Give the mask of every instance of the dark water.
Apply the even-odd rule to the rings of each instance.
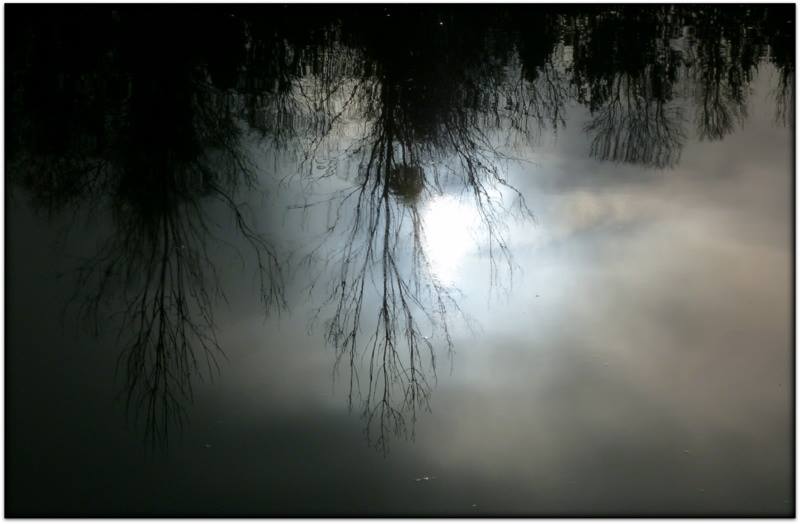
[[[794,80],[794,6],[280,6],[10,6],[6,7],[6,516],[254,515],[794,515],[792,263]]]

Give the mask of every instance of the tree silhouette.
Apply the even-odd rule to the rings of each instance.
[[[38,205],[51,213],[88,207],[109,209],[113,217],[113,232],[78,270],[76,297],[82,315],[96,325],[102,324],[121,303],[119,340],[122,345],[120,363],[124,369],[124,394],[126,409],[141,424],[147,439],[154,444],[165,442],[174,423],[182,422],[195,378],[212,375],[217,369],[221,349],[215,338],[213,314],[215,301],[224,297],[207,247],[214,238],[206,201],[215,198],[227,207],[237,229],[250,248],[261,281],[260,294],[268,310],[285,306],[280,262],[276,251],[250,224],[245,208],[235,200],[239,188],[254,188],[254,172],[241,148],[241,133],[225,94],[202,80],[179,37],[173,36],[169,24],[151,26],[151,39],[143,43],[125,33],[138,30],[140,20],[134,15],[129,25],[124,18],[116,29],[121,40],[113,46],[116,62],[92,73],[81,70],[86,57],[79,54],[85,37],[78,32],[53,32],[39,26],[37,32],[47,43],[11,66],[19,81],[11,110],[13,127],[29,133],[14,152],[10,173],[28,189]],[[45,86],[56,103],[35,108],[38,98],[27,98],[54,76],[60,81]],[[56,64],[53,53],[66,62]]]
[[[477,71],[463,70],[464,56],[452,57],[452,53],[480,51],[474,47],[445,47],[434,41],[418,40],[406,46],[386,46],[381,40],[363,43],[367,74],[342,90],[338,114],[348,114],[348,118],[367,122],[364,134],[344,149],[354,170],[352,174],[342,173],[354,184],[327,202],[336,208],[328,231],[339,247],[326,261],[333,270],[326,302],[319,314],[332,310],[326,324],[326,339],[336,351],[336,366],[347,365],[350,404],[360,403],[369,441],[386,452],[391,435],[412,433],[418,409],[427,409],[436,370],[435,340],[439,340],[449,353],[452,349],[448,317],[461,312],[453,293],[432,270],[425,248],[425,226],[418,205],[454,186],[468,193],[483,223],[493,282],[497,280],[501,264],[511,266],[511,256],[503,234],[503,206],[494,196],[499,185],[517,193],[520,212],[530,217],[521,197],[505,180],[502,163],[507,159],[492,142],[491,129],[504,129],[503,101],[490,90],[504,79],[487,86]],[[407,32],[406,19],[398,16],[381,28],[381,35]],[[378,314],[373,318],[366,307],[374,293]],[[432,30],[452,21],[428,18]],[[366,378],[361,377],[359,369],[364,360]],[[478,55],[474,64],[486,64]],[[333,139],[341,139],[332,129]]]
[[[591,155],[602,160],[609,160],[643,164],[658,168],[673,167],[679,160],[681,150],[686,137],[683,128],[683,113],[680,106],[672,104],[668,101],[651,95],[652,86],[645,72],[645,78],[633,78],[626,75],[617,76],[612,82],[609,98],[593,115],[585,130],[593,136],[591,147]]]

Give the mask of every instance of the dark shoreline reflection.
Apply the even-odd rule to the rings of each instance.
[[[130,413],[141,417],[146,435],[153,443],[165,440],[173,423],[182,421],[195,376],[215,374],[221,349],[215,337],[213,312],[224,295],[209,253],[231,239],[215,238],[207,202],[222,202],[256,265],[265,313],[286,308],[284,267],[294,263],[268,235],[253,228],[253,210],[239,203],[263,181],[243,141],[255,138],[260,153],[295,155],[297,170],[278,173],[278,179],[297,179],[310,187],[331,176],[350,185],[324,202],[337,210],[320,245],[306,256],[322,258],[329,269],[328,300],[318,311],[338,365],[347,368],[351,402],[363,413],[369,440],[385,452],[390,435],[412,433],[417,409],[427,409],[436,373],[435,343],[452,349],[448,321],[460,309],[456,293],[431,272],[419,202],[452,192],[465,195],[478,211],[491,264],[487,285],[496,284],[513,263],[503,234],[511,217],[532,218],[521,194],[506,182],[505,168],[519,150],[534,150],[540,137],[564,127],[566,109],[574,103],[589,108],[590,120],[583,127],[592,144],[586,156],[664,170],[675,167],[688,140],[721,141],[746,120],[750,84],[760,63],[770,61],[779,73],[773,90],[776,121],[793,124],[793,8],[789,6],[517,6],[194,6],[190,9],[171,6],[9,6],[7,70],[7,181],[24,189],[37,207],[52,213],[90,213],[96,207],[112,210],[113,234],[79,270],[84,311],[99,326],[111,312],[104,303],[122,304],[124,388]],[[497,200],[500,189],[518,197],[512,206]],[[364,306],[374,293],[378,310]]]

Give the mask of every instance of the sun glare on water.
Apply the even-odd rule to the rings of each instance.
[[[478,217],[474,207],[452,196],[438,196],[427,203],[422,214],[424,234],[424,248],[434,274],[444,285],[453,285],[459,275],[465,256],[475,249],[475,230],[478,223]]]

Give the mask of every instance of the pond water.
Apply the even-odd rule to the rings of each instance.
[[[385,516],[527,516],[794,515],[793,364],[794,6],[309,6],[10,6],[6,8],[6,516]]]

